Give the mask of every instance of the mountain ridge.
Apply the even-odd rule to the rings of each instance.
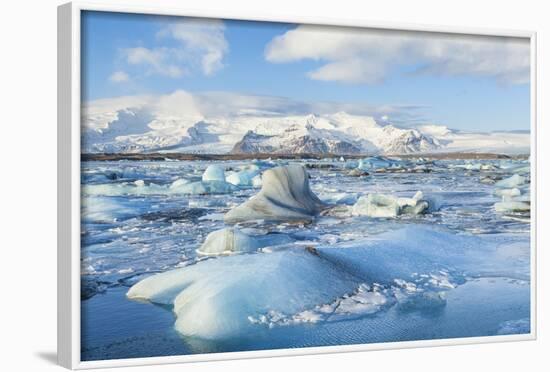
[[[217,153],[257,153],[292,154],[305,153],[347,155],[354,154],[408,154],[436,152],[477,152],[516,153],[529,152],[530,135],[521,131],[479,133],[453,130],[441,125],[425,124],[410,128],[401,128],[388,122],[382,123],[370,116],[349,114],[342,111],[333,114],[277,115],[255,115],[251,114],[205,117],[197,113],[193,114],[168,112],[161,109],[152,110],[142,105],[113,110],[91,110],[83,115],[82,150],[88,153],[135,153],[158,152]]]

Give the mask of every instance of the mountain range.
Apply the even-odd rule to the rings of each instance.
[[[393,155],[417,153],[452,152],[486,152],[510,154],[529,152],[530,136],[528,131],[469,132],[450,129],[445,126],[431,124],[412,127],[400,127],[387,122],[380,122],[370,116],[349,114],[345,112],[329,114],[287,115],[265,112],[243,112],[236,114],[206,117],[197,112],[176,112],[157,107],[153,110],[138,101],[115,105],[97,105],[85,107],[83,111],[82,152],[87,153],[132,153],[165,152],[200,153],[221,154],[225,153],[322,154],[380,154]]]

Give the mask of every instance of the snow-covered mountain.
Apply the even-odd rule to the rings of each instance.
[[[283,153],[340,154],[361,154],[372,153],[401,154],[433,151],[442,147],[437,139],[425,135],[415,129],[401,129],[391,125],[379,125],[370,117],[354,116],[341,112],[336,114],[323,116],[309,115],[302,117],[295,117],[292,124],[280,132],[273,131],[273,126],[266,132],[266,126],[258,126],[256,130],[247,132],[242,139],[232,148],[232,153]]]
[[[131,97],[112,100],[97,101],[83,107],[83,125],[82,146],[83,152],[94,153],[182,152],[189,153],[261,153],[288,154],[293,153],[328,154],[398,154],[465,151],[474,152],[525,153],[529,151],[530,138],[529,133],[513,132],[470,133],[452,130],[440,125],[424,125],[413,128],[401,128],[386,122],[377,122],[373,117],[365,115],[352,115],[347,113],[292,115],[247,110],[226,115],[204,115],[192,105],[191,98],[185,95],[170,98],[175,102],[159,101],[151,97]]]

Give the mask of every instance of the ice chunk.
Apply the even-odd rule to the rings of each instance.
[[[251,165],[243,166],[238,172],[231,172],[226,175],[226,181],[234,185],[239,186],[253,186],[253,181],[255,177],[259,175],[260,169],[258,165],[254,164],[249,164]]]
[[[412,214],[416,215],[437,210],[439,206],[435,199],[431,199],[425,198],[422,192],[418,191],[412,198],[398,198],[392,195],[378,194],[370,194],[365,197],[361,197],[353,207],[352,213],[357,216],[365,216],[383,218],[387,218],[396,217],[402,214]]]
[[[495,183],[495,187],[502,188],[512,188],[525,184],[526,180],[526,178],[517,174],[514,174],[514,175],[508,178],[499,181]]]
[[[221,165],[213,164],[208,166],[202,176],[202,180],[203,182],[214,181],[225,181],[225,174],[224,169]]]
[[[417,191],[413,198],[399,198],[398,201],[401,207],[400,214],[418,214],[439,211],[441,204],[440,198],[433,196],[428,196],[424,195],[421,191]]]
[[[227,254],[239,252],[250,252],[256,250],[260,247],[260,243],[257,240],[235,228],[227,228],[219,230],[213,232],[208,235],[205,241],[196,252],[202,255],[212,255]]]
[[[303,166],[297,165],[289,165],[266,170],[262,177],[262,188],[259,193],[255,195],[247,201],[231,210],[225,216],[226,223],[235,223],[254,220],[279,221],[289,221],[310,220],[315,216],[319,214],[324,205],[312,191],[309,186],[308,174]]]
[[[254,324],[264,324],[271,328],[278,326],[286,326],[304,323],[309,323],[328,322],[346,320],[357,318],[377,312],[392,302],[386,295],[378,290],[378,286],[371,289],[367,284],[361,284],[353,293],[344,295],[331,303],[318,305],[311,309],[308,309],[295,314],[286,314],[271,310],[264,314],[257,316],[248,316],[249,321]]]
[[[260,188],[262,185],[262,179],[260,173],[252,178],[252,186],[256,188]]]
[[[278,252],[231,256],[203,261],[193,265],[149,277],[132,286],[126,295],[132,299],[144,299],[158,304],[173,305],[173,310],[177,318],[175,329],[184,335],[210,339],[226,339],[247,334],[258,327],[248,320],[248,316],[256,317],[269,309],[275,312],[291,314],[298,313],[323,303],[328,303],[345,293],[351,292],[359,285],[358,279],[342,271],[336,266],[304,249],[291,249]]]
[[[236,228],[225,228],[213,232],[208,235],[205,241],[196,252],[201,255],[216,255],[251,252],[255,251],[261,248],[286,244],[295,241],[287,235],[283,234],[271,234],[255,236],[250,235]]]
[[[336,193],[328,192],[324,192],[319,194],[319,196],[322,201],[329,204],[341,204],[352,205],[356,203],[358,199],[358,193],[348,193],[342,192]]]
[[[139,180],[132,182],[85,185],[83,187],[83,194],[88,195],[116,196],[127,195],[160,195],[183,194],[223,194],[235,191],[238,188],[224,181],[198,181],[194,182],[184,179],[179,179],[168,185],[160,185],[152,183],[147,184],[143,180]]]
[[[231,184],[224,181],[211,181],[205,182],[201,181],[197,181],[181,185],[176,189],[178,193],[187,194],[197,195],[208,194],[223,194],[230,193],[236,190],[238,188]]]
[[[177,179],[170,185],[170,189],[176,189],[181,186],[190,183],[190,181],[186,179]]]
[[[359,163],[357,161],[353,160],[349,160],[345,162],[344,167],[346,169],[352,169],[357,168]]]
[[[354,177],[361,177],[368,176],[369,174],[369,173],[359,168],[355,168],[348,172],[348,175]]]
[[[129,206],[125,203],[117,199],[110,197],[98,197],[94,196],[92,197],[87,197],[82,199],[81,211],[83,220],[89,222],[107,222],[111,223],[123,218],[129,217],[138,213],[137,211]]]
[[[355,205],[354,205],[352,214],[360,216],[363,215],[371,217],[379,217],[386,218],[399,216],[400,208],[397,198],[390,195],[378,194],[368,194],[367,197],[360,197]]]
[[[94,184],[83,185],[82,190],[85,195],[119,196],[124,195],[146,195],[165,194],[170,193],[167,186],[151,183],[147,184],[142,180],[137,180],[133,182]]]
[[[495,195],[503,197],[512,197],[519,196],[522,194],[521,193],[520,189],[516,188],[512,188],[510,189],[496,189],[494,193]]]
[[[385,168],[396,167],[401,163],[398,161],[390,160],[390,159],[378,156],[374,157],[370,157],[360,160],[357,166],[358,169],[364,170],[368,170]]]
[[[405,303],[408,295],[417,306],[445,306],[441,293],[465,282],[468,277],[492,276],[497,275],[525,280],[529,280],[529,243],[524,241],[504,243],[500,237],[487,236],[479,237],[414,226],[343,244],[302,249],[297,246],[271,253],[256,253],[215,258],[146,278],[131,287],[127,294],[128,298],[148,300],[156,304],[171,305],[177,318],[175,327],[181,334],[207,339],[226,339],[248,335],[257,330],[259,324],[274,324],[288,322],[309,322],[340,320],[372,313],[392,304],[393,293],[399,293],[399,303]]]
[[[234,172],[230,173],[226,178],[227,182],[237,186],[251,186],[252,184],[252,179],[256,176],[256,172],[247,171],[245,170],[246,171]]]
[[[496,211],[499,212],[503,213],[514,212],[523,212],[530,211],[530,204],[526,202],[510,200],[509,201],[505,201],[499,202],[494,205]]]

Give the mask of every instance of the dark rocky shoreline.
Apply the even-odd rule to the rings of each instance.
[[[347,159],[360,159],[373,155],[371,154],[352,154],[348,155],[326,154],[276,154],[264,153],[242,154],[197,154],[175,153],[85,153],[81,154],[81,161],[117,161],[121,160],[142,161],[188,160],[186,161],[199,160],[210,160],[214,161],[235,160],[264,159],[283,159],[292,160],[338,158],[342,156]],[[394,157],[406,159],[422,158],[431,159],[470,159],[474,160],[481,159],[489,160],[500,159],[525,159],[530,155],[526,154],[511,155],[488,153],[465,153],[458,152],[454,153],[421,153],[415,154],[383,155],[387,157]]]

